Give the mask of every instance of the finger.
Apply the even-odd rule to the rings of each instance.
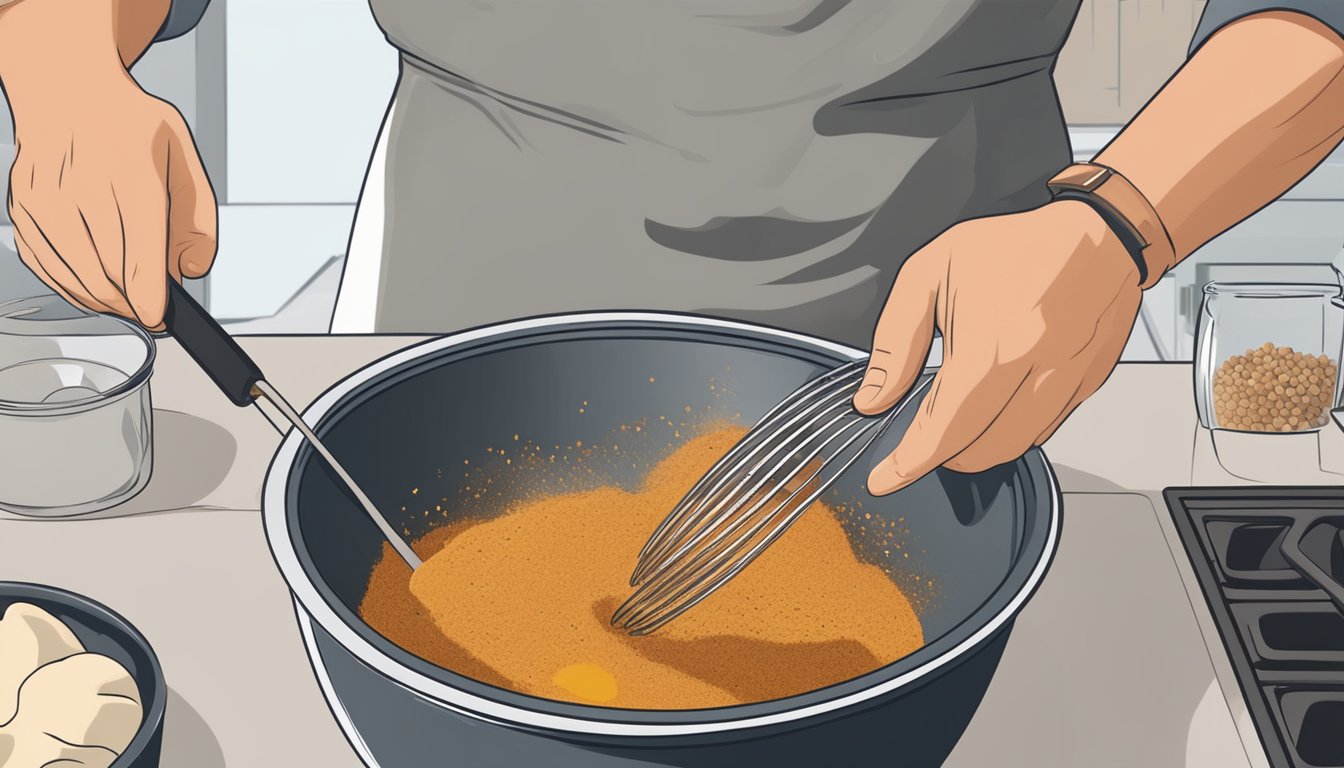
[[[113,189],[116,210],[125,245],[125,255],[122,265],[122,284],[135,316],[147,329],[158,330],[161,326],[167,300],[167,196],[165,187],[155,184],[152,179],[148,183]]]
[[[39,257],[46,259],[46,250],[65,267],[61,274],[69,273],[81,288],[106,308],[99,311],[111,312],[129,318],[133,317],[130,306],[121,288],[115,284],[104,268],[86,218],[78,208],[63,206],[51,206],[50,212],[43,214],[41,225],[24,210],[47,249],[39,249]]]
[[[958,454],[983,434],[1024,383],[1031,368],[1022,361],[998,362],[994,350],[960,348],[959,356],[951,358],[936,375],[929,391],[897,448],[873,469],[868,478],[869,491],[877,495],[891,493],[913,482]]]
[[[35,269],[33,264],[27,265],[40,277],[69,301],[74,304],[95,312],[106,313],[116,311],[92,292],[55,250],[50,240],[25,207],[17,203],[9,210],[14,224],[16,245],[22,244],[40,269]]]
[[[919,266],[923,262],[918,253],[909,259],[897,277],[876,326],[871,356],[861,385],[854,399],[854,407],[861,413],[872,415],[890,409],[913,384],[922,369],[932,343],[938,283]]]
[[[110,184],[101,195],[91,195],[81,200],[80,217],[89,234],[103,272],[109,281],[113,283],[126,305],[126,317],[135,318],[134,313],[127,298],[122,279],[125,250],[121,225]]]
[[[16,228],[15,235],[15,245],[21,262],[43,282],[58,295],[73,306],[84,306],[83,302],[77,299],[68,292],[51,276],[37,259],[32,250]]]
[[[1074,361],[1066,367],[1032,373],[1028,380],[988,428],[964,450],[945,463],[948,468],[961,472],[979,472],[1018,458],[1031,448],[1042,431],[1069,405],[1078,389],[1078,382],[1087,370],[1081,363]]]
[[[207,174],[184,122],[169,140],[168,211],[168,265],[170,273],[179,280],[183,277],[200,278],[207,274],[215,259],[217,240],[217,209],[215,196]]]

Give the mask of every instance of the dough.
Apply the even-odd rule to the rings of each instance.
[[[118,662],[100,654],[82,653],[50,664],[32,673],[21,689],[19,710],[9,727],[15,732],[47,733],[68,744],[104,747],[119,755],[133,738],[141,720],[141,709],[137,687],[132,677]]]
[[[62,765],[108,768],[132,741],[144,716],[136,682],[123,666],[107,656],[87,652],[66,626],[43,610],[27,604],[14,604],[0,623],[0,683],[16,686],[11,695],[8,687],[0,687],[11,714],[0,726],[0,765],[4,768],[39,768],[58,761]]]
[[[27,603],[12,603],[0,619],[0,726],[7,724],[14,716],[17,708],[19,687],[28,676],[43,665],[83,652],[85,648],[65,625],[45,610]]]
[[[119,755],[107,749],[95,747],[79,747],[66,745],[46,734],[38,732],[10,737],[0,732],[0,767],[13,768],[109,768]],[[6,756],[5,738],[11,741],[12,751]]]

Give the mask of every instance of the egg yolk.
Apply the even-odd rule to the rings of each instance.
[[[588,663],[579,663],[566,666],[558,671],[553,677],[553,682],[576,697],[586,700],[601,703],[608,702],[616,698],[618,689],[615,678],[600,666]]]

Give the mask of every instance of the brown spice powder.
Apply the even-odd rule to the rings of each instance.
[[[923,645],[922,627],[908,599],[880,568],[859,561],[834,510],[817,502],[781,539],[717,593],[651,636],[633,638],[609,626],[610,615],[630,591],[628,579],[638,552],[650,532],[687,490],[744,433],[741,427],[725,427],[691,440],[653,469],[637,494],[610,487],[526,501],[495,520],[461,522],[435,530],[413,544],[425,562],[413,576],[388,545],[373,571],[359,614],[371,627],[413,654],[473,679],[544,698],[622,708],[683,709],[723,706],[782,698],[850,679],[906,655]]]

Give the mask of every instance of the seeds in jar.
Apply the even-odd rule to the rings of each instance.
[[[1214,409],[1218,425],[1225,428],[1262,432],[1290,432],[1317,428],[1326,425],[1334,402],[1337,363],[1324,354],[1316,355],[1294,351],[1291,347],[1280,347],[1267,343],[1228,358],[1215,373],[1213,384]]]

